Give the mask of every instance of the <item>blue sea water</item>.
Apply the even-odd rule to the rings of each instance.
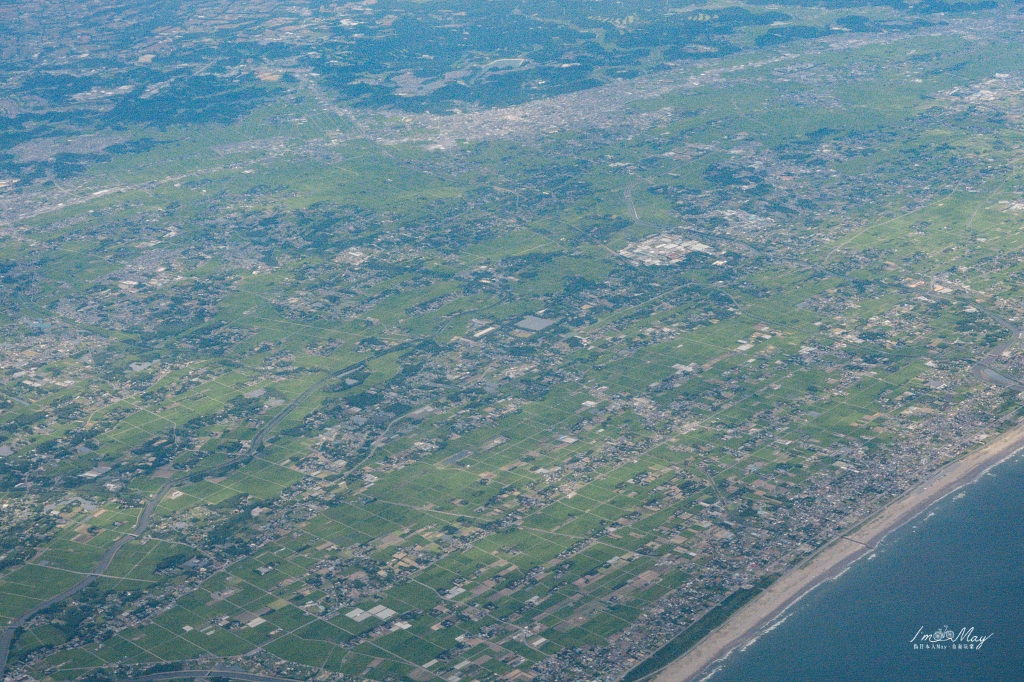
[[[819,587],[793,607],[782,622],[742,650],[734,652],[710,681],[722,682],[1024,682],[1024,458],[1018,455],[940,502],[881,542],[872,559],[862,559],[836,580]],[[959,634],[962,628],[974,628],[973,636],[992,636],[979,648],[914,648],[915,633],[933,633],[940,629]]]

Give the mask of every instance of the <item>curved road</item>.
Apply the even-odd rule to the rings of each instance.
[[[0,675],[4,674],[10,647],[16,632],[38,613],[74,595],[95,581],[109,566],[117,552],[128,542],[146,530],[153,513],[162,498],[170,488],[181,479],[166,482],[158,491],[156,495],[147,502],[134,529],[117,540],[106,550],[89,575],[76,584],[66,589],[60,593],[33,607],[9,624],[0,637]]]
[[[92,572],[76,584],[33,607],[9,624],[0,636],[0,680],[5,675],[11,645],[17,631],[37,614],[69,598],[91,584],[106,571],[117,553],[128,542],[142,534],[147,529],[153,514],[165,495],[176,485],[199,472],[193,471],[184,476],[169,480],[160,487],[156,493],[146,504],[134,528],[110,545],[93,568]],[[315,383],[298,396],[257,432],[242,457],[252,456],[262,444],[267,434],[294,410],[300,403],[330,380],[346,376],[364,366],[364,361],[347,367],[339,374],[332,374]],[[203,675],[213,674],[233,679],[271,682],[276,679],[256,676],[236,677],[249,674],[230,671],[203,671]],[[208,475],[237,464],[240,458],[236,457],[228,462],[202,472]],[[139,679],[178,679],[175,677],[149,677]],[[389,353],[401,349],[404,344],[387,349]],[[180,678],[182,673],[173,673]],[[196,674],[200,671],[188,671]]]
[[[985,315],[1011,333],[1008,339],[997,346],[972,367],[972,372],[979,380],[1005,388],[1011,387],[1020,389],[1024,389],[1024,383],[993,370],[990,366],[1020,339],[1024,338],[1024,331],[1007,321],[986,311]]]

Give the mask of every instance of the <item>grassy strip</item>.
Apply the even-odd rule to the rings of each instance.
[[[648,658],[632,669],[622,678],[620,682],[637,682],[658,672],[687,651],[707,635],[723,623],[735,612],[774,582],[776,576],[765,576],[757,581],[753,588],[737,590],[695,623],[667,643]]]

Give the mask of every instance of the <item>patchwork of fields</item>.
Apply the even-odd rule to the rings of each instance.
[[[649,51],[637,73],[614,73],[611,57],[584,83],[531,94],[490,91],[489,69],[449,78],[462,64],[449,55],[428,100],[397,106],[406,93],[339,83],[353,74],[272,60],[229,117],[123,122],[106,142],[59,142],[106,130],[101,117],[53,126],[44,143],[28,140],[26,113],[12,115],[0,175],[0,555],[0,614],[7,624],[31,613],[14,635],[6,670],[38,679],[139,679],[142,675],[223,667],[294,679],[617,679],[725,600],[747,597],[938,467],[1019,422],[1024,365],[1017,339],[1024,302],[1023,62],[1018,10],[1008,6],[952,13],[786,7],[786,20],[734,22],[703,59],[675,55]],[[657,265],[626,256],[658,236],[700,247]],[[125,534],[131,534],[91,584],[36,614],[33,608],[81,581]],[[617,43],[665,40],[643,14],[643,36],[601,18]],[[480,90],[464,111],[445,109],[460,78]],[[155,510],[142,532],[135,531],[147,500]],[[589,51],[612,39],[587,29]],[[795,18],[819,28],[791,34]]]

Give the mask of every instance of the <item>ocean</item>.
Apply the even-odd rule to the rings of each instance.
[[[710,678],[711,682],[1024,682],[1024,459],[1019,455],[932,506],[918,518],[890,534],[870,557],[859,560],[844,574],[807,595],[752,644],[734,652]]]

